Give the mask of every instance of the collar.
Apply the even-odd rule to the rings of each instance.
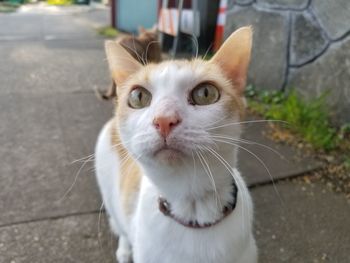
[[[164,198],[160,196],[158,199],[158,206],[161,213],[166,216],[169,217],[178,223],[186,227],[195,229],[199,229],[208,228],[218,224],[219,223],[229,215],[230,215],[235,208],[236,207],[237,199],[238,188],[237,187],[235,181],[233,181],[232,186],[232,200],[225,205],[222,210],[222,216],[218,219],[216,221],[204,223],[205,224],[200,224],[196,221],[185,221],[175,216],[172,212],[170,203]]]

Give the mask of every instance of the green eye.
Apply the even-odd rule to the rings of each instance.
[[[196,105],[207,105],[212,104],[218,101],[220,97],[220,94],[218,89],[213,85],[209,83],[202,83],[197,86],[192,90],[191,95],[191,102]]]
[[[128,100],[128,104],[131,108],[138,109],[140,109],[149,106],[151,101],[152,97],[151,93],[146,89],[140,86],[138,86],[132,90],[129,95]]]

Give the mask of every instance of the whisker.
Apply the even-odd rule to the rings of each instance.
[[[146,64],[143,57],[144,54],[141,54],[141,55],[137,53],[135,42],[135,37],[133,37],[133,41],[134,51],[138,58],[141,63],[142,61],[142,64]]]
[[[148,56],[147,56],[150,45],[155,43],[159,43],[160,42],[155,40],[153,41],[152,41],[148,43],[146,48],[145,55],[146,63],[148,64],[149,63],[148,60]]]
[[[200,162],[202,163],[203,167],[207,174],[210,180],[213,187],[215,200],[216,200],[216,204],[219,209],[219,204],[221,208],[221,204],[218,197],[218,194],[215,182],[211,171],[207,161],[206,160],[203,155],[200,151],[200,148],[198,152],[196,152],[198,157],[199,157]]]
[[[230,144],[239,148],[247,152],[258,160],[259,162],[264,168],[267,172],[270,178],[274,189],[280,200],[283,205],[284,203],[276,186],[275,181],[270,171],[266,165],[259,156],[258,156],[251,151],[240,145],[230,142],[226,141],[222,139],[214,139],[212,140],[220,142]]]
[[[191,39],[195,47],[196,52],[195,53],[195,57],[197,60],[198,56],[199,50],[199,45],[197,37],[193,34],[191,35]]]
[[[71,185],[61,198],[57,200],[57,202],[61,202],[71,191],[76,183],[79,175],[82,170],[85,166],[93,157],[92,155],[88,160],[84,161],[84,162],[80,167],[75,176],[72,184]]]
[[[119,165],[122,165],[124,160],[126,159],[127,156],[128,158],[128,152],[124,151],[123,153],[119,154],[118,153],[118,157],[121,159],[119,161],[122,163]],[[100,165],[98,167],[99,169],[103,169],[109,166],[109,163],[104,163],[106,164]],[[93,171],[95,171],[96,167],[94,166],[90,168],[90,170],[89,168],[87,172],[89,172],[89,173]]]
[[[116,155],[120,158],[120,163],[119,165],[121,166],[125,164],[129,158],[134,157],[125,149],[123,150],[122,150],[120,154]],[[99,165],[100,170],[101,169],[105,169],[104,168],[109,165],[108,163],[104,165]],[[134,142],[134,145],[141,144],[144,142],[140,140],[141,141],[138,141]],[[88,172],[94,171],[95,167],[93,167],[89,169]]]
[[[102,201],[99,211],[98,220],[97,230],[98,234],[98,240],[99,246],[101,251],[103,252],[103,245],[102,245],[100,233],[101,233],[100,225],[101,221],[102,210],[104,206],[104,202]],[[104,253],[103,253],[104,257],[105,257]]]
[[[208,54],[212,47],[212,43],[211,42],[205,53],[203,57],[204,61],[205,60]]]
[[[194,181],[196,178],[197,171],[195,158],[194,155],[193,150],[191,150],[191,151],[193,162],[194,173],[192,175],[192,185],[194,185]]]
[[[135,36],[133,33],[132,40],[134,49],[133,49],[129,46],[125,47],[128,49],[132,51],[136,56],[138,60],[139,61],[143,63],[144,64],[145,64],[143,60],[142,56],[139,55],[136,49],[135,40]]]
[[[272,122],[276,122],[283,123],[289,125],[289,123],[285,121],[279,120],[254,120],[250,121],[241,121],[230,123],[229,123],[214,127],[212,127],[206,130],[211,130],[223,127],[227,127],[227,126],[243,124],[258,123]]]
[[[62,197],[57,200],[57,202],[59,202],[63,201],[72,190],[74,187],[76,183],[81,172],[87,164],[87,163],[92,162],[93,162],[95,158],[95,154],[94,153],[87,156],[74,161],[71,164],[84,160],[83,163],[78,170],[74,177],[74,179],[72,183],[65,193],[64,193]],[[114,149],[118,147],[119,145],[124,144],[124,145],[128,143],[128,142],[132,140],[129,140],[122,143],[115,144],[111,146],[111,149]],[[93,168],[90,168],[86,171],[89,173],[95,170],[95,167],[91,167]],[[136,142],[134,140],[134,144],[142,143],[142,141]],[[126,156],[124,154],[122,157],[121,155],[123,162]],[[100,166],[100,168],[104,168],[104,166]],[[128,153],[125,149],[125,153],[128,154]],[[139,136],[135,136],[135,138],[137,137]]]
[[[86,156],[75,160],[70,163],[70,165],[74,164],[78,162],[83,162],[87,159],[89,159],[89,161],[93,161],[91,160],[95,158],[90,159],[92,158],[90,157],[95,157],[95,153],[91,153],[93,154],[90,154]],[[117,144],[114,144],[110,147],[113,149],[114,149],[119,146],[124,144],[124,145],[131,141],[132,140],[129,140],[122,143],[123,142],[121,142]],[[140,136],[138,136],[138,135],[134,137],[136,138]]]
[[[86,156],[75,160],[68,164],[71,165],[75,163],[83,161],[90,158],[90,157],[94,155],[94,153],[91,154]]]
[[[127,172],[126,171],[126,176],[128,176],[129,175],[132,168],[132,166],[129,166]],[[134,161],[136,161],[144,154],[142,153],[135,158],[134,159],[133,157]],[[120,165],[122,166],[126,163],[127,159],[124,164]],[[130,155],[129,157],[131,157]]]
[[[224,166],[231,175],[236,183],[238,184],[238,187],[240,191],[238,193],[240,196],[244,204],[245,202],[245,196],[242,192],[243,189],[246,189],[246,187],[244,187],[244,183],[239,176],[236,175],[233,169],[225,159],[217,152],[213,149],[209,147],[203,146],[205,148],[217,158]],[[243,218],[248,214],[246,213],[245,212],[245,208],[242,204],[241,210],[242,208],[242,212]],[[242,224],[242,229],[245,230],[246,228],[243,219]],[[249,219],[248,219],[249,221],[251,220]]]
[[[208,129],[205,129],[209,127],[210,128],[217,123],[221,122],[227,118],[227,115],[226,115],[221,118],[205,125],[206,126],[200,127],[203,128],[206,130]]]
[[[257,142],[239,138],[234,138],[232,137],[219,134],[211,134],[210,137],[217,138],[227,139],[230,140],[247,144],[253,145],[257,145],[267,149],[271,151],[281,158],[282,159],[286,161],[288,161],[287,160],[284,155],[283,155],[271,147],[268,146]]]

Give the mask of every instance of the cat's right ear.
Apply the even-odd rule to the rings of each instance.
[[[143,66],[139,62],[132,57],[121,45],[111,40],[107,40],[105,43],[105,49],[109,66],[111,73],[112,77],[118,86],[119,86],[131,75],[139,70]]]

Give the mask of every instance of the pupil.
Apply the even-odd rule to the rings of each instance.
[[[205,87],[204,93],[205,97],[208,97],[209,92],[207,87],[206,89]]]
[[[142,98],[142,92],[139,91],[138,96],[137,96],[139,100],[140,102]]]

